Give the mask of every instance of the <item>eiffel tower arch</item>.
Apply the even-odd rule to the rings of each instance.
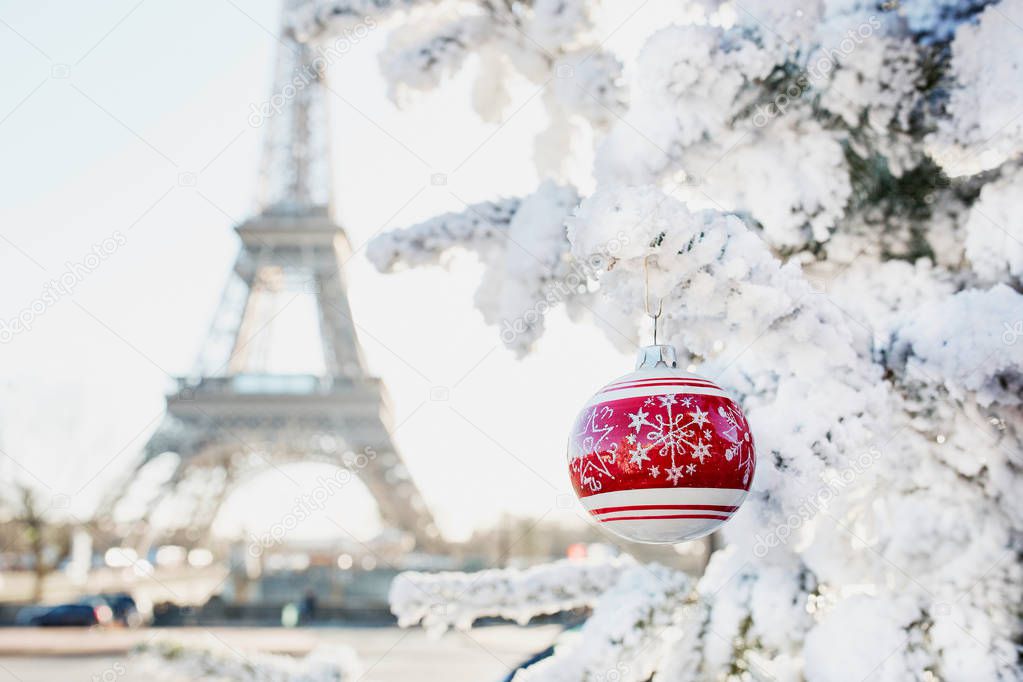
[[[150,463],[167,452],[179,456],[176,468],[135,522],[128,541],[145,548],[162,538],[153,513],[170,499],[186,500],[187,517],[180,529],[193,544],[204,541],[225,499],[253,472],[297,461],[321,461],[345,468],[360,479],[375,500],[384,526],[402,531],[421,548],[443,546],[427,506],[392,442],[388,395],[381,381],[367,373],[349,304],[343,268],[351,253],[345,231],[334,221],[323,64],[312,47],[297,41],[284,27],[276,64],[273,93],[259,113],[266,128],[256,213],[234,228],[242,244],[192,377],[179,377],[176,391],[167,396],[165,420],[146,445],[143,456],[129,478],[101,507],[100,517],[113,518],[126,493]],[[292,331],[303,322],[313,333],[299,339]],[[295,3],[285,2],[285,22]]]

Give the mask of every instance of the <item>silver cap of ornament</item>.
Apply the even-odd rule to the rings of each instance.
[[[675,348],[669,345],[652,345],[641,348],[637,356],[636,369],[651,369],[659,367],[677,368],[677,354]]]

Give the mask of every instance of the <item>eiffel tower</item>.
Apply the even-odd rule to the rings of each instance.
[[[204,542],[223,502],[248,474],[293,461],[321,461],[345,467],[361,480],[375,500],[384,526],[403,532],[406,545],[437,549],[442,544],[430,513],[395,448],[390,435],[388,397],[382,382],[367,374],[349,305],[342,269],[351,252],[345,231],[334,221],[323,64],[313,47],[294,38],[287,26],[288,14],[298,2],[287,0],[272,94],[258,115],[268,127],[261,166],[258,211],[235,228],[242,244],[193,376],[179,378],[177,391],[167,396],[165,420],[145,447],[142,460],[124,485],[100,509],[110,519],[146,466],[168,451],[179,456],[177,467],[155,497],[145,502],[128,541],[146,549],[162,536],[152,519],[159,506],[176,497],[189,512],[174,539],[193,545]],[[313,333],[300,339],[291,331],[305,323]],[[282,496],[296,496],[289,484],[282,485]]]

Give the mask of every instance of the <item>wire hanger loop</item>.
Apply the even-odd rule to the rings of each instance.
[[[645,257],[643,262],[644,274],[644,304],[645,312],[653,321],[653,339],[654,345],[658,345],[658,327],[659,319],[662,313],[663,303],[663,297],[657,298],[656,312],[651,312],[651,302],[649,288],[650,288],[649,265],[649,259],[654,256],[651,254]]]

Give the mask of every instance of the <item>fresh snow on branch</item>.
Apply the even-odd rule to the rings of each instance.
[[[407,21],[389,34],[388,46],[379,60],[393,101],[402,105],[413,99],[412,94],[432,90],[463,69],[474,55],[480,55],[471,104],[484,120],[495,122],[502,120],[512,102],[506,82],[512,73],[520,75],[542,98],[551,121],[548,129],[536,137],[536,163],[552,176],[560,176],[562,162],[575,131],[583,122],[602,130],[625,110],[626,92],[622,82],[621,60],[604,48],[594,25],[595,6],[587,0],[541,0],[500,2],[460,0],[331,0],[307,2],[290,10],[290,26],[300,41],[316,42],[346,30],[357,17],[387,18],[404,15]]]
[[[383,234],[370,242],[367,252],[370,261],[381,271],[393,271],[401,267],[439,263],[452,250],[459,248],[475,252],[486,267],[475,302],[488,323],[499,327],[501,339],[506,346],[520,354],[525,353],[543,332],[546,315],[552,307],[565,303],[571,315],[600,304],[594,302],[587,285],[618,251],[628,237],[624,234],[611,237],[587,260],[571,259],[563,224],[580,198],[574,188],[561,186],[548,181],[527,197],[471,205],[463,212],[445,214],[407,228]]]
[[[488,570],[475,573],[403,573],[392,583],[390,601],[401,625],[421,624],[429,629],[467,628],[478,618],[498,616],[526,623],[534,616],[589,607],[596,607],[576,639],[558,645],[553,656],[519,674],[515,680],[615,680],[640,682],[650,677],[669,653],[676,656],[683,650],[693,655],[693,645],[704,626],[705,609],[693,595],[692,581],[686,574],[657,565],[639,565],[626,557],[612,560],[567,560],[523,570],[515,569]]]
[[[993,168],[1023,152],[1023,119],[1018,115],[1023,108],[1023,80],[1019,76],[1023,63],[1023,53],[1017,48],[1019,27],[1023,22],[1023,0],[1003,0],[986,6],[976,23],[964,23],[959,27],[951,44],[952,56],[950,77],[953,81],[948,107],[950,116],[940,119],[938,131],[931,139],[936,158],[950,176],[962,176]]]
[[[616,584],[624,572],[637,569],[630,557],[610,560],[562,560],[551,564],[524,569],[492,569],[469,574],[456,572],[430,573],[404,572],[392,582],[389,598],[392,610],[403,627],[419,623],[431,630],[454,628],[468,629],[476,619],[490,616],[501,617],[525,624],[535,616],[593,606],[603,593]]]
[[[439,263],[443,255],[456,246],[480,253],[486,252],[505,241],[509,225],[519,209],[521,199],[515,198],[471,205],[463,212],[443,214],[427,221],[402,230],[385,233],[373,239],[367,249],[367,257],[380,271],[391,272],[402,266],[415,266]]]
[[[559,645],[552,656],[521,672],[513,679],[517,682],[540,679],[562,682],[573,682],[579,680],[617,680],[621,682],[641,682],[649,680],[669,652],[692,651],[688,644],[703,627],[701,607],[689,598],[692,588],[691,580],[683,573],[654,564],[646,566],[633,566],[623,571],[620,578],[597,601],[593,616],[586,621],[576,641]]]
[[[491,39],[493,26],[484,16],[452,17],[445,18],[427,15],[423,21],[409,24],[391,33],[387,51],[381,58],[381,69],[390,86],[391,97],[398,102],[404,89],[421,90],[432,90],[448,77],[460,69],[473,50],[478,50]]]
[[[908,361],[907,374],[939,381],[955,399],[964,400],[971,395],[982,406],[998,403],[1013,406],[1023,404],[1023,326],[1016,323],[1023,319],[1023,295],[1005,285],[998,285],[989,290],[965,290],[945,299],[929,302],[920,307],[899,332],[898,343],[907,345]]]
[[[354,652],[346,647],[334,645],[317,649],[302,658],[256,652],[242,652],[210,635],[202,642],[159,636],[140,645],[132,652],[132,660],[155,679],[170,682],[189,680],[220,680],[236,682],[350,682],[361,678],[362,671]]]
[[[290,2],[289,25],[298,39],[304,41],[316,41],[346,28],[351,24],[367,17],[382,18],[400,11],[414,8],[418,6],[438,4],[438,0],[309,0],[301,3]]]
[[[1009,167],[1003,176],[985,185],[970,210],[965,226],[965,253],[977,274],[988,281],[1008,281],[1023,282],[1023,232],[1020,228],[1018,205],[1019,188],[1023,185],[1023,167]]]

